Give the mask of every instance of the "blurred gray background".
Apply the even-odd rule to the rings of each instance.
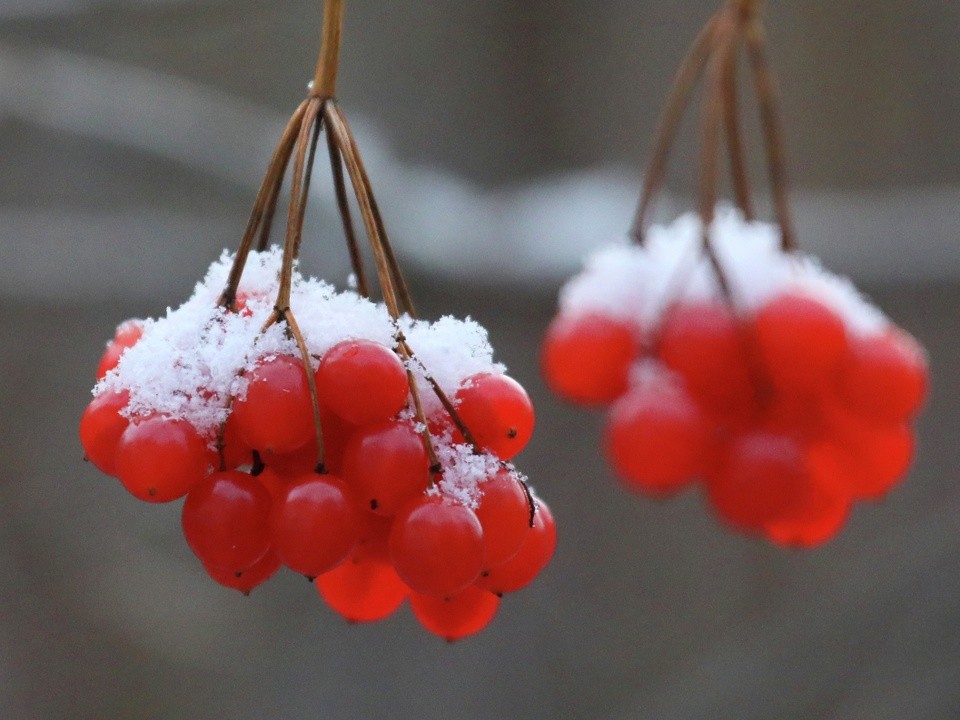
[[[319,2],[254,3],[247,0],[0,0],[0,398],[0,716],[12,718],[530,718],[943,719],[960,717],[960,494],[958,479],[960,144],[960,4],[929,1],[768,2],[771,51],[781,82],[801,243],[859,282],[892,317],[921,339],[930,350],[935,389],[919,426],[919,452],[912,476],[882,504],[858,508],[841,537],[817,552],[789,553],[727,533],[710,518],[695,493],[660,505],[621,492],[597,454],[598,419],[550,398],[537,375],[535,340],[551,316],[557,287],[586,251],[627,228],[658,107],[680,55],[716,3],[652,0],[396,3],[349,0],[339,96],[358,132],[384,212],[425,315],[470,314],[488,327],[499,356],[529,389],[538,407],[539,433],[517,461],[554,509],[561,532],[557,558],[537,584],[504,602],[499,619],[481,636],[450,647],[421,632],[405,612],[381,625],[351,628],[327,611],[302,579],[283,573],[246,599],[207,580],[181,538],[178,507],[145,507],[83,462],[75,431],[103,344],[119,320],[179,304],[213,257],[237,243],[269,152],[313,71],[321,14]],[[308,227],[305,269],[340,282],[347,271],[326,185],[318,181]],[[685,129],[661,216],[690,207],[695,135]],[[753,150],[754,177],[763,186],[761,155]]]

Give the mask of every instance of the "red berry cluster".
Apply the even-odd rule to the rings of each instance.
[[[550,561],[557,537],[549,508],[531,494],[524,478],[507,462],[528,443],[535,419],[529,397],[517,382],[498,372],[481,372],[463,379],[451,399],[456,417],[441,405],[431,408],[426,429],[413,414],[408,368],[395,351],[368,339],[342,339],[317,358],[313,375],[322,432],[317,433],[311,383],[301,358],[288,354],[263,354],[244,375],[245,390],[230,399],[224,420],[211,428],[199,428],[182,417],[133,410],[122,373],[140,358],[122,354],[153,328],[123,324],[104,356],[99,372],[107,377],[80,420],[80,436],[87,458],[106,474],[116,476],[129,492],[146,502],[168,502],[185,496],[181,520],[186,541],[216,582],[247,593],[270,577],[283,565],[316,581],[316,589],[331,608],[352,622],[370,622],[389,617],[409,596],[414,615],[426,629],[451,641],[479,631],[493,618],[502,595],[526,587]],[[197,394],[221,402],[214,391],[198,387]]]
[[[635,314],[561,311],[547,332],[542,355],[543,374],[553,391],[573,403],[596,406],[611,404],[604,436],[605,453],[617,474],[629,488],[659,496],[673,494],[696,479],[702,480],[710,503],[720,518],[739,530],[762,534],[780,545],[807,547],[822,543],[839,532],[854,501],[880,498],[907,473],[915,446],[910,424],[923,402],[928,382],[925,355],[915,340],[887,322],[864,333],[849,326],[840,312],[808,289],[788,285],[770,293],[753,309],[735,312],[721,297],[679,298],[655,315],[654,322],[642,327]]]

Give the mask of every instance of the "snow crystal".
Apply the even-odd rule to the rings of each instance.
[[[563,314],[578,315],[595,313],[637,322],[642,327],[656,327],[668,305],[679,300],[693,301],[723,298],[715,273],[702,251],[702,225],[698,215],[689,213],[676,219],[670,226],[651,226],[643,247],[620,240],[598,251],[588,259],[584,271],[565,284],[560,294],[560,309]],[[851,332],[862,336],[882,332],[889,324],[883,313],[864,298],[848,279],[836,276],[825,270],[816,259],[799,253],[786,254],[781,251],[779,232],[775,225],[745,221],[738,210],[721,207],[711,228],[711,239],[717,258],[728,280],[734,302],[744,313],[754,312],[772,297],[785,292],[806,293],[824,303],[841,317]]]
[[[225,251],[196,286],[192,296],[177,309],[169,309],[164,317],[143,321],[143,337],[122,355],[119,363],[94,387],[94,395],[109,391],[129,390],[131,400],[124,412],[128,417],[163,416],[187,420],[209,439],[227,416],[232,399],[244,397],[248,382],[245,377],[261,360],[281,354],[299,355],[298,347],[282,323],[274,323],[265,331],[260,330],[273,312],[283,252],[275,247],[263,252],[251,252],[237,292],[238,313],[216,307],[232,266],[233,256]],[[315,366],[329,349],[343,340],[366,338],[394,348],[397,329],[383,303],[372,302],[349,290],[341,292],[322,280],[303,277],[295,267],[291,289],[291,306]],[[442,407],[425,381],[428,372],[451,398],[467,377],[482,372],[502,373],[505,367],[495,362],[486,331],[477,322],[445,317],[434,323],[403,317],[399,323],[417,357],[412,367],[420,385],[425,410],[429,413]],[[457,461],[467,478],[475,464]]]

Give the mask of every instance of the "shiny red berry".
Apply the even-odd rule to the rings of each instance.
[[[476,586],[500,595],[517,591],[527,586],[539,575],[549,562],[555,551],[557,540],[555,521],[547,505],[538,499],[533,525],[528,531],[526,538],[519,551],[511,558],[504,563],[484,571],[476,582]]]
[[[547,330],[541,353],[541,365],[544,378],[552,391],[571,402],[586,405],[602,405],[613,401],[627,390],[630,369],[637,355],[639,346],[639,333],[632,325],[622,320],[597,314],[575,316],[561,315],[555,318]]]
[[[149,502],[168,502],[183,496],[206,475],[209,465],[209,455],[206,442],[187,421],[156,417],[152,417],[131,423],[123,433],[118,444],[116,459],[116,474],[126,489],[139,499]]]
[[[429,460],[423,440],[410,423],[405,421],[391,420],[357,429],[345,446],[343,458],[343,477],[356,496],[368,508],[382,515],[393,515],[405,504],[422,494],[429,482]]]
[[[79,434],[86,458],[102,472],[108,475],[116,475],[116,458],[117,448],[121,437],[129,424],[128,419],[119,414],[129,403],[129,395],[127,391],[116,392],[106,391],[94,398],[86,408],[80,420]]]
[[[317,578],[316,583],[317,591],[329,606],[348,621],[358,623],[379,621],[393,614],[408,596],[410,591],[389,563],[372,560],[359,560],[353,558]]]
[[[929,382],[926,356],[920,345],[908,334],[898,329],[892,329],[883,334],[854,339],[850,357],[843,370],[840,380],[840,393],[846,405],[857,412],[882,422],[900,422],[916,416],[926,396]]]
[[[482,373],[467,378],[455,396],[457,410],[464,423],[480,446],[504,460],[509,460],[524,448],[532,436],[535,418],[531,400],[521,385],[508,376],[491,373]]]
[[[315,437],[314,418],[306,373],[300,359],[289,355],[283,355],[264,360],[248,375],[249,381],[245,396],[236,399],[233,405],[232,413],[238,435],[250,447],[262,452],[289,453],[305,445]]]
[[[316,372],[318,393],[322,402],[332,411],[345,420],[356,425],[362,425],[392,418],[406,406],[409,390],[407,374],[402,362],[392,350],[378,343],[367,340],[348,340],[337,344],[324,355]]]
[[[494,617],[498,609],[500,600],[496,595],[476,587],[469,587],[459,593],[449,597],[440,597],[413,593],[410,598],[411,607],[418,622],[430,632],[448,641],[453,642],[477,633],[484,629]]]

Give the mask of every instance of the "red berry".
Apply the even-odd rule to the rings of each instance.
[[[358,540],[351,554],[352,559],[365,562],[369,560],[390,563],[389,540],[390,533],[393,523],[393,517],[383,516],[361,507],[357,514]]]
[[[810,501],[812,482],[805,454],[797,442],[785,436],[762,432],[755,432],[739,436],[732,441],[718,470],[708,479],[707,488],[710,501],[721,517],[735,526],[749,530],[756,530],[776,522],[793,519],[802,514]]]
[[[392,420],[359,428],[349,440],[344,450],[343,461],[343,477],[360,501],[372,510],[384,515],[393,515],[404,505],[424,491],[429,481],[429,461],[422,437],[416,432],[409,422]]]
[[[752,416],[755,410],[756,380],[751,375],[747,349],[749,344],[744,331],[727,306],[718,302],[678,304],[666,313],[660,331],[658,353],[665,365],[679,373],[685,380],[692,395],[706,410],[724,413],[728,421],[732,417]]]
[[[790,393],[831,386],[833,380],[848,349],[848,341],[844,323],[836,313],[818,300],[795,293],[786,293],[770,300],[759,310],[754,320],[755,333],[764,371],[776,387]]]
[[[237,429],[235,416],[231,414],[227,419],[224,425],[222,439],[222,452],[224,468],[228,470],[251,464],[252,460],[252,449],[242,439]],[[219,467],[220,460],[218,456],[216,466]]]
[[[522,450],[530,440],[534,425],[534,411],[529,397],[521,385],[508,376],[490,373],[482,373],[469,377],[457,392],[455,398],[458,413],[480,447],[491,452],[504,460],[509,460]]]
[[[587,405],[599,405],[611,402],[627,390],[631,365],[636,357],[639,345],[638,331],[627,322],[599,314],[575,316],[560,315],[554,319],[547,331],[541,353],[541,364],[544,377],[551,390],[571,402]]]
[[[670,384],[656,385],[650,382],[638,386],[614,404],[610,412],[604,438],[605,450],[619,477],[632,489],[660,494],[675,492],[703,470],[708,438],[708,423],[701,410],[682,387]]]
[[[469,586],[481,574],[484,558],[483,533],[479,520],[470,509],[437,496],[422,497],[411,503],[398,514],[394,522],[389,541],[390,551],[394,566],[402,580],[415,592],[432,595],[452,595]]]
[[[316,577],[334,568],[346,558],[357,541],[357,512],[345,484],[335,476],[311,474],[301,477],[290,484],[283,495],[274,502],[269,520],[272,543],[283,564],[295,571],[308,577]]]
[[[500,595],[517,591],[529,585],[548,564],[554,553],[557,541],[556,528],[553,516],[546,504],[537,499],[533,526],[529,529],[525,540],[517,554],[507,561],[482,573],[481,577],[476,580],[476,586]]]
[[[505,562],[518,552],[526,537],[530,526],[530,507],[528,497],[522,483],[516,474],[506,469],[501,469],[495,475],[479,485],[481,496],[475,513],[482,527],[485,552],[484,568],[487,569]]]
[[[80,420],[79,433],[85,456],[102,472],[108,475],[116,475],[116,454],[119,441],[130,422],[119,413],[128,405],[129,395],[128,391],[114,392],[107,391],[94,398],[86,408]]]
[[[273,549],[269,549],[267,553],[252,566],[240,571],[232,571],[208,565],[203,566],[209,576],[218,583],[226,587],[238,590],[246,594],[273,576],[282,564]]]
[[[289,453],[308,443],[315,437],[314,418],[306,373],[299,358],[285,355],[271,358],[262,362],[248,375],[249,383],[245,397],[236,399],[232,411],[238,434],[247,445],[262,452]]]
[[[790,518],[771,522],[765,528],[766,535],[774,542],[787,547],[808,548],[819,546],[831,539],[839,532],[847,518],[851,505],[849,481],[839,460],[835,447],[828,443],[820,443],[811,447],[807,453],[811,475],[811,492],[806,506]]]
[[[183,496],[207,474],[209,458],[206,443],[192,426],[185,421],[158,417],[151,417],[130,424],[121,436],[116,453],[116,473],[124,487],[139,499],[150,502],[168,502]]]
[[[97,371],[97,380],[101,379],[119,363],[120,358],[126,349],[135,345],[143,334],[143,323],[139,320],[128,320],[117,327],[114,338],[108,345],[106,350],[100,359]]]
[[[486,627],[496,614],[500,600],[496,595],[476,587],[470,587],[452,597],[439,597],[415,593],[411,594],[411,607],[418,622],[430,632],[450,642],[456,641],[479,632]]]
[[[892,329],[884,334],[853,339],[851,355],[843,370],[840,381],[840,393],[849,408],[861,414],[886,422],[900,422],[916,415],[923,403],[928,387],[928,373],[925,353],[915,339],[900,329]]]
[[[235,572],[250,568],[265,555],[270,548],[268,524],[271,502],[270,493],[257,479],[239,471],[227,471],[212,474],[195,485],[187,495],[182,512],[182,522],[185,539],[192,550],[204,564]]]
[[[351,623],[374,622],[384,619],[397,610],[409,594],[409,590],[389,563],[367,560],[363,561],[351,559],[316,579],[317,591],[329,606]]]
[[[356,425],[362,425],[392,418],[406,406],[409,389],[406,370],[396,353],[381,344],[367,340],[348,340],[337,344],[324,355],[316,372],[316,381],[321,401],[335,413],[345,420]]]

